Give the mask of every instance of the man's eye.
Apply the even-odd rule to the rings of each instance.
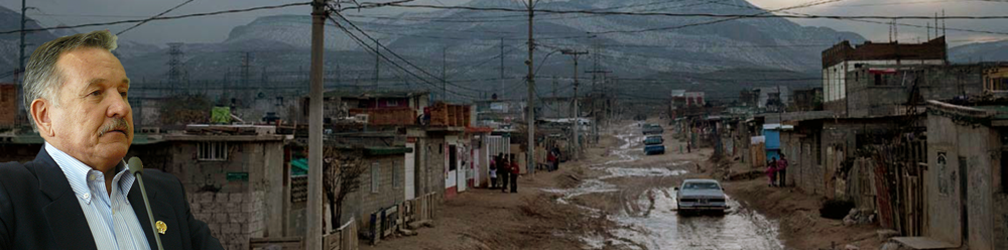
[[[127,96],[127,92],[120,92],[120,94],[122,97],[126,97]]]
[[[89,95],[94,96],[99,96],[101,95],[101,91],[100,90],[96,90],[96,91],[90,93]]]

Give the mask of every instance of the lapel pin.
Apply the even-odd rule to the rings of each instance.
[[[167,225],[162,221],[161,222],[160,220],[156,222],[155,225],[157,232],[163,235],[164,235],[167,229]]]

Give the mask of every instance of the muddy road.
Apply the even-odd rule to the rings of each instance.
[[[618,146],[606,149],[597,157],[589,157],[590,165],[586,168],[578,171],[576,176],[581,182],[568,188],[551,188],[542,190],[553,194],[557,203],[576,207],[591,215],[612,221],[615,227],[580,237],[588,249],[785,249],[779,239],[777,223],[741,205],[729,196],[730,209],[723,215],[680,216],[676,211],[674,187],[684,178],[706,178],[701,166],[711,151],[678,152],[682,144],[666,132],[664,136],[667,154],[647,157],[643,153],[643,136],[640,132],[639,122],[615,128],[612,132],[619,141]]]

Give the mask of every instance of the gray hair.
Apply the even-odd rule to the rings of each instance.
[[[62,54],[80,48],[99,48],[111,51],[117,48],[117,37],[106,30],[90,32],[61,37],[43,44],[34,51],[26,65],[23,100],[31,124],[36,127],[31,112],[31,103],[36,99],[44,99],[50,101],[55,106],[59,106],[58,96],[55,95],[62,86],[64,80],[61,72],[56,64]]]

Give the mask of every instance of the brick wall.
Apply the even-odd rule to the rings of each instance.
[[[195,219],[200,220],[208,224],[212,235],[220,241],[225,249],[248,249],[248,241],[252,231],[261,231],[262,224],[262,220],[253,220],[251,214],[259,212],[254,210],[247,193],[204,192],[188,193],[193,215]]]
[[[370,228],[370,218],[371,214],[398,204],[404,201],[404,196],[403,165],[404,159],[402,153],[397,155],[375,156],[365,156],[364,163],[368,165],[361,178],[360,189],[353,193],[348,195],[348,199],[344,201],[342,218],[345,220],[352,216],[356,218],[361,228]],[[372,173],[372,167],[376,162],[378,166],[378,173],[377,178],[378,182],[377,190],[372,190],[372,181],[376,177]]]
[[[0,127],[17,125],[17,117],[18,113],[17,108],[17,92],[14,84],[0,84]]]
[[[226,249],[248,249],[249,237],[281,237],[284,232],[283,197],[282,179],[283,163],[282,141],[228,141],[228,159],[218,161],[198,160],[197,151],[199,141],[170,141],[161,143],[133,146],[127,157],[135,155],[141,157],[145,163],[145,168],[155,168],[176,175],[183,184],[194,217],[207,223],[213,236],[217,238]],[[247,179],[228,177],[228,173],[247,173]]]

